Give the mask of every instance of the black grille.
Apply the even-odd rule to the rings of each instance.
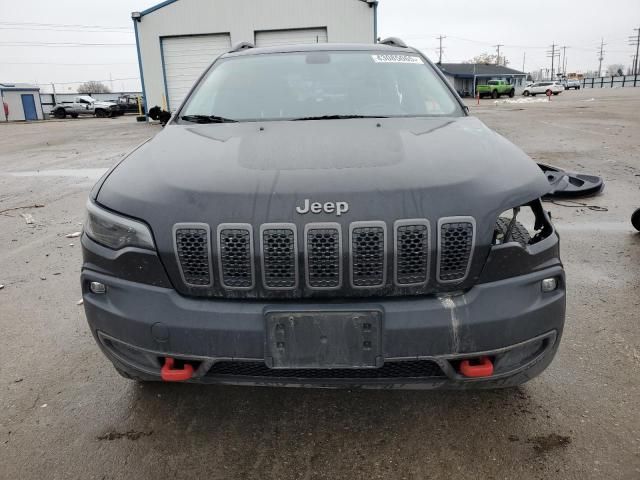
[[[185,283],[194,286],[207,286],[211,284],[210,260],[210,252],[208,234],[208,230],[204,228],[177,228],[175,231],[175,239],[176,251],[180,264]]]
[[[340,286],[341,282],[340,235],[338,228],[309,228],[306,233],[307,275],[308,285],[313,288],[336,288]]]
[[[250,229],[246,228],[221,228],[219,231],[219,250],[222,282],[224,286],[232,288],[251,288],[254,284],[253,279],[252,256],[251,233]]]
[[[352,277],[353,285],[357,287],[380,286],[384,283],[385,275],[385,239],[384,228],[380,226],[364,226],[353,228],[351,232],[351,255]]]
[[[411,378],[441,378],[445,376],[439,366],[434,362],[427,360],[406,361],[387,362],[381,368],[363,369],[270,369],[262,362],[244,361],[222,361],[214,364],[206,376],[216,377],[223,376],[246,377],[291,378],[304,379],[308,378],[319,379],[360,379]]]
[[[396,282],[400,285],[408,285],[425,283],[428,279],[429,237],[429,230],[427,224],[409,224],[397,226],[396,233]]]
[[[279,289],[292,288],[296,286],[296,255],[295,234],[293,228],[267,228],[262,231],[263,274],[265,287]]]
[[[461,222],[443,223],[440,227],[440,251],[439,280],[445,282],[462,280],[466,276],[473,246],[473,225],[471,222],[459,221]]]

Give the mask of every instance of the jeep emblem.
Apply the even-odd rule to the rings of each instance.
[[[296,212],[300,214],[305,214],[309,213],[318,214],[323,212],[328,214],[335,213],[338,217],[349,211],[349,206],[347,202],[324,202],[326,203],[315,202],[311,203],[309,199],[305,199],[302,207],[296,205]]]

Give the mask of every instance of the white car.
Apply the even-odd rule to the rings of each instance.
[[[549,94],[546,92],[550,92],[554,95],[557,95],[563,91],[564,91],[564,87],[561,83],[557,82],[548,81],[546,82],[536,82],[524,88],[523,95],[526,96],[534,96],[538,94]]]

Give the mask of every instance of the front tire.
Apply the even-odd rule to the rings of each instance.
[[[64,119],[66,116],[66,112],[64,109],[60,108],[54,112],[54,117],[57,119]]]
[[[527,97],[531,94],[530,93],[528,90],[525,90],[523,93],[524,96]]]
[[[95,116],[98,118],[106,118],[107,116],[107,112],[101,109],[99,109],[95,111]]]
[[[499,96],[497,91],[495,90],[494,89],[491,93],[491,98],[493,99],[497,99],[498,97]]]
[[[513,89],[511,90],[510,91],[508,95],[509,95],[509,98],[513,98],[515,95],[515,90]]]
[[[511,233],[510,241],[514,241],[520,244],[524,249],[528,245],[531,239],[529,232],[523,224],[516,220]],[[495,232],[503,236],[507,233],[508,229],[511,219],[506,217],[499,217],[496,223]]]

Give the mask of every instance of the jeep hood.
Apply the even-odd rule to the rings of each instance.
[[[496,218],[501,212],[540,197],[549,190],[549,184],[538,166],[525,153],[472,117],[454,118],[366,119],[308,121],[283,121],[217,124],[170,124],[152,140],[142,145],[105,177],[96,197],[97,202],[114,211],[144,220],[151,226],[159,248],[171,251],[171,228],[177,222],[204,222],[215,228],[218,223],[236,222],[253,224],[254,228],[266,222],[294,222],[301,226],[309,222],[338,221],[346,225],[353,221],[382,220],[391,226],[396,219],[427,218],[434,224],[439,217],[465,215],[474,217],[478,224],[478,241],[490,242]],[[305,198],[315,202],[349,202],[349,211],[340,217],[325,213],[301,215],[295,212],[295,205],[303,205]]]

